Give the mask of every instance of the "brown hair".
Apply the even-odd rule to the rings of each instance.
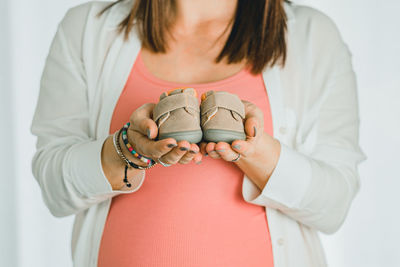
[[[215,60],[216,63],[220,62],[226,56],[228,64],[241,62],[244,58],[251,67],[250,69],[253,74],[261,73],[265,67],[272,66],[280,60],[283,66],[285,64],[287,51],[285,34],[287,29],[286,16],[283,5],[285,0],[252,0],[251,4],[246,0],[238,0],[232,28],[227,40],[222,50]],[[118,34],[125,30],[124,39],[127,40],[135,19],[138,27],[138,33],[144,47],[154,52],[166,53],[167,47],[165,40],[165,33],[167,33],[176,13],[176,0],[135,0],[130,13],[118,24]],[[114,5],[125,0],[119,0],[105,7],[97,16],[101,16],[108,9]]]

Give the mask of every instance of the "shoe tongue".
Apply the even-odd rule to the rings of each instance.
[[[215,93],[213,90],[209,90],[211,91],[208,91],[202,94],[201,99],[203,101],[209,96]]]
[[[168,93],[164,92],[160,95],[159,99],[160,101],[166,97],[168,95],[166,94]]]
[[[196,96],[196,92],[194,88],[188,88],[184,89],[183,93],[193,95],[191,96]]]
[[[215,93],[213,90],[211,90],[209,91],[206,92],[206,97]]]
[[[169,93],[169,95],[174,95],[182,93],[182,88],[177,88],[179,89],[176,89]]]
[[[195,96],[196,96],[196,92],[194,88],[190,88],[182,89],[184,88],[179,88],[177,89],[176,89],[172,91],[171,91],[168,95],[167,92],[162,93],[160,97],[160,101],[161,100],[169,95],[175,95],[181,93],[189,94]]]

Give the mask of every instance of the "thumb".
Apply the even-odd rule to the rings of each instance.
[[[249,137],[254,137],[256,136],[259,129],[258,128],[258,123],[256,118],[255,117],[251,117],[245,120],[245,122],[244,129],[245,127],[245,132],[248,138]]]
[[[151,103],[147,103],[138,108],[134,113],[137,113],[133,115],[132,115],[130,120],[132,129],[146,136],[150,139],[153,139],[157,137],[158,133],[158,128],[155,122],[154,122],[152,118],[152,114],[155,104]]]

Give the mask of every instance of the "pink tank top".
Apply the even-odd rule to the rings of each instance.
[[[113,198],[105,224],[98,256],[98,266],[103,267],[115,266],[120,267],[221,267],[273,267],[273,261],[271,241],[264,207],[245,202],[242,195],[243,172],[233,163],[204,156],[200,165],[192,163],[186,165],[178,164],[168,167],[157,166],[146,171],[145,179],[141,187],[135,193],[119,195]],[[242,99],[247,100],[257,105],[264,113],[264,130],[272,136],[272,123],[268,98],[261,74],[255,76],[244,70],[228,78],[215,82],[200,84],[182,84],[164,81],[152,75],[146,68],[139,53],[114,110],[109,132],[111,135],[128,121],[132,112],[143,104],[149,102],[156,103],[163,92],[170,89],[183,86],[196,88],[199,97],[208,90],[227,91],[236,94]]]

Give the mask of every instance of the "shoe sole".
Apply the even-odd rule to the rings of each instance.
[[[194,131],[189,131],[175,132],[160,134],[159,139],[158,137],[159,140],[168,138],[172,138],[176,140],[177,142],[185,140],[189,142],[190,143],[199,143],[202,139],[203,134],[201,130],[198,130]]]
[[[225,142],[230,144],[231,143],[236,140],[246,140],[246,136],[245,133],[233,131],[216,129],[209,129],[203,131],[203,136],[205,141],[218,143],[216,142]]]

